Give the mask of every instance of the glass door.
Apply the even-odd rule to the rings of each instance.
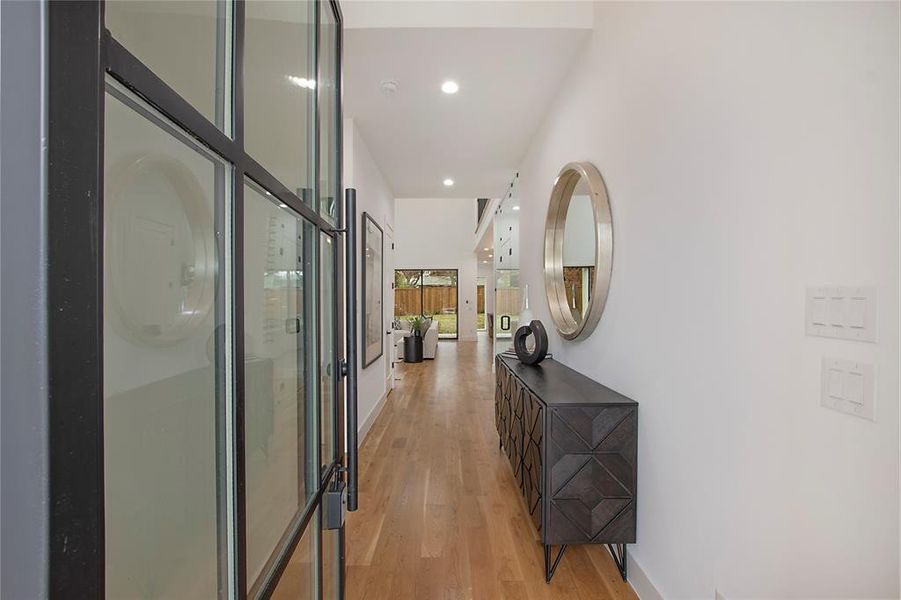
[[[343,399],[346,384],[342,338],[346,289],[338,267],[346,255],[348,223],[341,204],[341,14],[337,1],[202,0],[175,3],[138,0],[109,0],[95,3],[51,3],[48,8],[49,72],[48,274],[51,381],[51,449],[50,590],[53,597],[130,598],[342,598],[344,583],[343,515],[326,513],[327,501],[344,479]]]
[[[395,318],[399,320],[408,320],[416,316],[422,316],[430,318],[438,323],[438,339],[458,339],[458,270],[454,269],[427,270],[417,269],[397,269],[395,273]]]

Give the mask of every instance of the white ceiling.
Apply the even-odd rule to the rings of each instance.
[[[353,28],[345,30],[344,95],[345,117],[353,117],[370,150],[397,197],[499,197],[506,189],[530,140],[548,108],[577,51],[590,34],[590,28],[572,29],[572,19],[543,28],[517,27],[393,27]],[[443,94],[439,88],[445,79],[457,80],[461,89],[454,95]],[[389,97],[380,90],[380,81],[396,80],[400,88]],[[449,177],[456,181],[452,188],[443,187],[442,180]]]

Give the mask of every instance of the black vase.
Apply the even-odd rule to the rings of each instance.
[[[421,336],[415,334],[404,338],[404,361],[408,363],[418,363],[423,361],[423,340]]]

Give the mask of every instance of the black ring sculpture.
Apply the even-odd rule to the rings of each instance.
[[[514,335],[513,343],[516,354],[520,361],[524,364],[531,365],[535,365],[539,363],[546,357],[548,348],[548,339],[546,331],[541,321],[537,320],[532,320],[528,325],[524,325],[518,328]],[[530,334],[535,336],[535,344],[534,348],[530,353],[525,344],[526,339]]]

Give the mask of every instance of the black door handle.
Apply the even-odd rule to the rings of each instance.
[[[357,424],[358,418],[357,375],[356,370],[358,337],[357,333],[356,236],[356,189],[346,188],[345,193],[344,227],[346,244],[345,262],[346,316],[346,358],[348,367],[346,378],[346,403],[347,417],[346,421],[347,451],[347,511],[357,511],[358,499],[357,489],[358,483],[358,435]]]

